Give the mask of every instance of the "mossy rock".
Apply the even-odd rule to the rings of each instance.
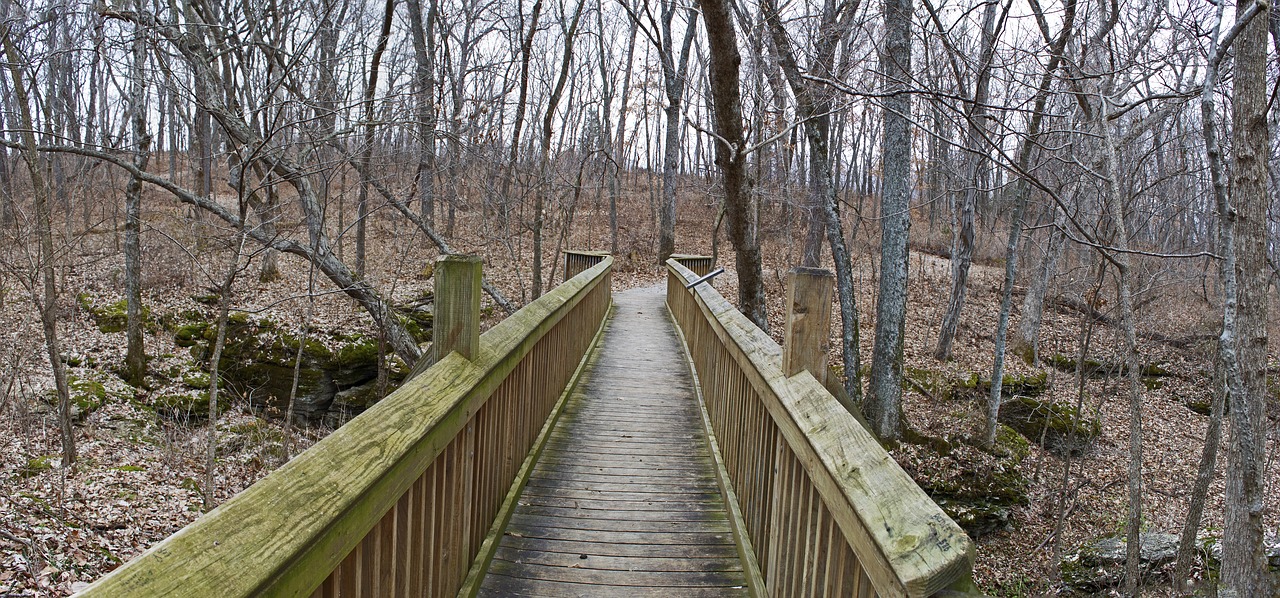
[[[1031,374],[1023,375],[1003,374],[1001,388],[1002,396],[1020,396],[1037,397],[1043,394],[1048,386],[1048,371],[1041,370]],[[990,389],[990,381],[984,383],[988,393]]]
[[[107,392],[105,385],[98,381],[90,379],[82,379],[72,375],[68,380],[71,401],[85,414],[100,407],[106,402]]]
[[[1043,436],[1045,449],[1059,455],[1079,456],[1090,447],[1100,432],[1100,423],[1094,417],[1079,417],[1075,408],[1061,402],[1043,401],[1030,397],[1018,396],[1002,402],[998,420],[1016,430],[1032,443],[1039,443]]]
[[[1095,359],[1086,358],[1081,369],[1086,377],[1095,378],[1101,378],[1127,375],[1128,369],[1126,365],[1122,363],[1103,362]],[[1057,369],[1070,373],[1075,373],[1077,366],[1077,361],[1073,358],[1060,354],[1055,354],[1045,358],[1045,362]],[[1172,376],[1173,374],[1160,363],[1148,363],[1139,365],[1139,375],[1143,378],[1156,378]]]
[[[158,414],[167,418],[184,422],[203,421],[207,419],[210,402],[210,393],[206,390],[168,393],[155,396],[152,400],[152,405]],[[231,401],[229,393],[220,392],[218,402],[219,412],[222,413],[229,409]]]
[[[189,371],[182,376],[183,383],[187,386],[191,388],[200,390],[209,388],[211,383],[211,379],[208,373],[201,371]]]
[[[1097,592],[1120,584],[1123,578],[1127,552],[1127,543],[1125,538],[1118,536],[1107,536],[1084,544],[1075,551],[1064,556],[1059,565],[1062,581],[1069,587],[1078,591]],[[1175,560],[1179,538],[1176,534],[1141,532],[1139,536],[1139,565],[1144,578],[1158,571],[1165,572],[1163,568]]]
[[[197,344],[204,336],[210,327],[210,323],[201,321],[178,326],[174,332],[175,344],[182,347],[191,347]]]
[[[932,370],[907,366],[903,372],[903,383],[904,389],[920,390],[938,400],[949,400],[953,398],[953,383],[942,374]]]
[[[288,413],[293,386],[295,367],[299,367],[299,347],[301,356],[293,413],[299,420],[317,422],[324,418],[339,391],[363,385],[377,378],[379,365],[379,350],[377,337],[355,333],[338,336],[338,347],[331,349],[321,333],[308,334],[305,339],[290,332],[268,318],[254,319],[244,312],[229,314],[225,341],[219,365],[219,372],[228,387],[250,397],[252,407],[275,414]],[[180,328],[183,343],[190,343],[191,356],[207,369],[216,332],[216,324],[196,322]],[[407,374],[393,367],[389,371],[392,387],[403,381]]]
[[[968,442],[946,441],[929,437],[929,443],[919,444],[910,440],[922,435],[909,435],[910,445],[900,449],[912,453],[914,457],[904,464],[904,468],[920,486],[946,513],[972,537],[976,538],[1008,527],[1014,506],[1028,503],[1028,482],[1019,470],[1019,464],[1029,454],[1030,446],[1015,432],[1002,424],[997,433],[997,448],[990,452],[980,450]]]
[[[104,333],[114,333],[126,331],[127,323],[127,299],[122,299],[113,303],[103,305],[99,305],[89,293],[79,293],[77,297],[77,301],[83,310],[88,313],[100,331]],[[155,329],[155,324],[151,317],[150,309],[143,304],[141,311],[142,319],[145,327],[149,329]]]
[[[912,388],[923,391],[937,400],[946,400],[966,398],[983,398],[989,395],[991,390],[991,380],[982,378],[979,373],[973,372],[963,377],[948,378],[941,373],[922,368],[905,367],[904,372],[904,388]],[[1044,370],[1025,375],[1006,374],[1002,376],[1001,395],[1006,398],[1019,395],[1036,397],[1044,393],[1048,384],[1048,373]]]

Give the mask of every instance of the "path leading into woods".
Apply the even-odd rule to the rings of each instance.
[[[729,524],[725,501],[716,481],[712,456],[700,420],[701,416],[683,348],[664,305],[665,286],[616,293],[614,315],[597,350],[570,399],[516,506],[480,593],[487,596],[746,596],[746,578]]]

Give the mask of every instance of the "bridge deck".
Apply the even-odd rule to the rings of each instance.
[[[481,596],[745,596],[746,580],[728,520],[724,498],[715,480],[714,464],[700,421],[700,413],[681,345],[663,305],[663,290],[655,287],[616,294],[616,310],[593,360],[585,371],[522,494],[480,591]]]

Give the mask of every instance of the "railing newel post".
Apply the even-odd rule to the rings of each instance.
[[[825,383],[830,340],[831,301],[833,289],[834,274],[826,269],[800,267],[791,269],[788,273],[786,285],[788,311],[786,320],[783,353],[783,373],[790,377],[806,369],[821,383]]]
[[[437,260],[435,271],[435,310],[433,323],[431,363],[437,362],[450,352],[455,351],[468,360],[474,360],[479,347],[480,302],[482,274],[482,258],[472,255],[442,255]]]

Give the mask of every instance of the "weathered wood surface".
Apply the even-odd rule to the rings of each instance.
[[[660,291],[644,288],[615,296],[616,310],[593,365],[584,374],[522,494],[479,593],[483,596],[746,596],[746,580],[714,472],[714,463],[699,421],[699,409],[681,347],[666,313]]]
[[[687,290],[683,286],[697,274],[669,260],[668,303],[688,342],[710,419],[770,596],[878,595],[923,597],[948,588],[965,588],[973,567],[973,543],[924,493],[868,433],[808,371],[789,376],[782,370],[783,350],[707,284]]]

